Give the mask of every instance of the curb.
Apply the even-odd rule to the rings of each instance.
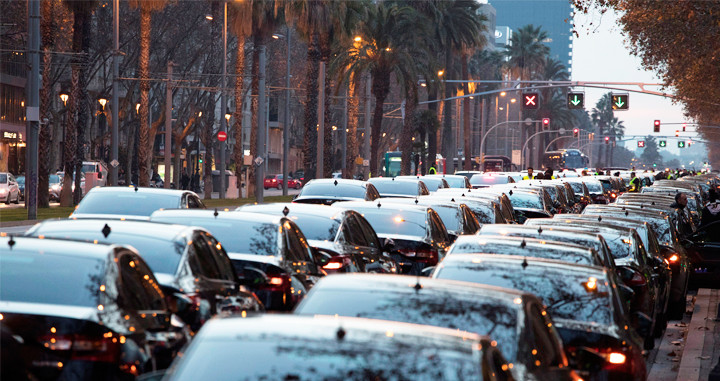
[[[702,366],[701,362],[711,360],[703,358],[703,353],[705,349],[706,337],[708,333],[713,334],[715,324],[714,315],[718,301],[718,290],[714,289],[705,289],[701,288],[698,291],[691,321],[688,327],[686,342],[678,370],[677,380],[690,381],[695,380],[699,380]]]
[[[14,227],[18,226],[29,225],[34,225],[39,222],[41,221],[39,220],[19,220],[21,221],[16,221],[0,222],[0,228]]]

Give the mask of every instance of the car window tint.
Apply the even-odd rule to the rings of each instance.
[[[101,214],[135,215],[144,216],[149,216],[155,211],[159,209],[174,209],[180,207],[181,197],[176,195],[152,194],[142,192],[134,193],[120,192],[116,193],[112,192],[89,192],[78,205],[74,213]]]
[[[556,367],[562,364],[562,359],[561,350],[557,342],[557,338],[551,330],[551,323],[542,314],[542,312],[538,306],[534,304],[530,306],[529,316],[531,321],[531,328],[536,346],[534,353],[531,349],[531,355],[536,361],[540,361],[540,366],[551,367]]]
[[[372,227],[362,216],[358,215],[353,215],[354,218],[364,237],[365,246],[375,248],[379,247],[377,235]]]
[[[479,221],[477,219],[467,206],[463,205],[462,210],[464,217],[466,229],[466,234],[474,234],[480,227]]]
[[[340,225],[340,221],[336,219],[306,214],[289,216],[298,226],[306,237],[307,239],[316,240],[321,240],[333,242],[337,235]]]
[[[347,238],[347,244],[355,246],[367,246],[367,244],[364,233],[363,233],[361,228],[354,215],[348,215],[343,224],[343,229]]]
[[[211,279],[216,279],[220,277],[220,273],[214,258],[214,255],[203,236],[197,233],[194,236],[192,241],[191,264],[194,273],[199,274]]]
[[[195,197],[191,195],[188,195],[188,199],[187,200],[189,209],[201,209],[202,207],[198,199]]]
[[[295,261],[299,261],[312,262],[309,255],[307,243],[303,244],[303,240],[299,237],[298,230],[287,221],[283,225],[283,230],[285,237],[287,250],[288,260]]]
[[[503,358],[501,352],[492,347],[484,347],[483,351],[487,354],[483,356],[483,380],[505,381],[513,379],[508,368],[506,360]]]
[[[384,178],[370,183],[376,188],[379,193],[384,194],[415,196],[423,194],[421,191],[417,181],[407,181],[397,180],[393,181]]]
[[[145,311],[161,310],[165,309],[163,295],[157,286],[149,269],[146,265],[130,252],[126,252],[118,257],[118,265],[120,273],[118,289],[122,296],[122,307],[138,312]]]
[[[376,188],[371,184],[367,184],[366,196],[365,199],[369,201],[376,200],[374,199],[380,198],[380,195]]]
[[[224,249],[220,243],[211,235],[208,235],[203,237],[208,241],[208,245],[212,253],[218,269],[219,279],[231,281],[236,281],[232,264]]]
[[[431,238],[437,242],[443,243],[449,241],[449,237],[447,233],[447,230],[442,221],[434,210],[428,210],[428,221],[431,226]]]

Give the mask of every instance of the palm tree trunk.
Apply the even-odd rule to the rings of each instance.
[[[88,92],[88,85],[90,68],[89,66],[90,62],[88,54],[83,54],[80,59],[80,67],[78,83],[79,88],[77,136],[77,143],[76,147],[77,151],[75,165],[75,188],[73,196],[74,203],[78,204],[82,198],[83,192],[81,185],[82,163],[85,157],[86,141],[86,129],[90,117],[90,113],[88,101],[89,97]],[[92,30],[91,29],[91,18],[92,12],[90,10],[81,13],[81,26],[82,30],[81,49],[82,52],[89,53],[91,45]]]
[[[315,163],[317,152],[317,141],[318,135],[317,126],[318,78],[320,55],[318,37],[313,35],[308,46],[308,52],[306,74],[306,94],[305,117],[304,125],[305,129],[303,144],[305,182],[315,177],[316,168]]]
[[[42,16],[41,20],[43,52],[43,81],[40,94],[41,108],[41,120],[52,120],[51,112],[52,98],[51,78],[52,56],[50,52],[54,46],[54,34],[55,30],[54,13],[54,1],[42,1]],[[39,154],[38,161],[39,165],[38,178],[38,186],[37,195],[38,207],[43,208],[49,207],[49,183],[51,140],[51,125],[47,124],[40,127],[39,142]]]
[[[255,158],[258,154],[257,149],[257,136],[259,128],[258,123],[258,106],[259,84],[259,47],[261,44],[261,40],[258,36],[254,36],[253,43],[252,81],[251,85],[253,96],[251,100],[251,123],[250,146],[250,151],[251,157]],[[257,191],[256,189],[255,174],[255,166],[253,163],[248,170],[248,197],[253,197]]]
[[[347,137],[346,160],[346,169],[343,174],[344,178],[352,179],[355,172],[355,161],[358,155],[357,132],[359,117],[359,100],[357,97],[357,90],[361,84],[359,80],[352,72],[348,84],[348,126]]]
[[[139,129],[139,138],[138,157],[139,171],[138,186],[149,186],[150,179],[149,168],[149,164],[152,158],[153,145],[149,138],[149,75],[150,53],[151,25],[151,11],[145,7],[141,7],[140,18],[140,52],[139,57],[140,101],[139,116],[140,120]]]
[[[452,103],[449,99],[452,95],[452,90],[453,86],[451,84],[445,83],[444,99],[443,104],[443,116],[442,139],[442,154],[447,159],[446,163],[450,168],[452,173],[454,172],[453,159],[457,154],[455,148],[452,130]],[[445,67],[445,77],[449,76],[452,60],[450,48],[446,48]]]
[[[245,60],[245,38],[242,36],[238,36],[235,73],[236,75],[234,93],[236,108],[234,112],[234,132],[235,142],[233,156],[235,167],[236,184],[238,191],[238,197],[242,199],[242,170],[244,158],[242,139],[243,99],[243,92]]]
[[[437,171],[438,169],[436,164],[437,152],[437,131],[435,128],[431,128],[436,124],[432,124],[426,132],[428,136],[428,144],[427,157],[425,161],[427,166],[428,171],[432,166]],[[431,102],[427,105],[429,110],[434,113],[434,117],[437,118],[437,109],[438,103],[434,102],[437,98],[437,87],[430,92],[427,100]],[[425,174],[426,172],[422,173]]]
[[[79,92],[77,86],[79,74],[79,69],[77,65],[72,65],[71,72],[71,93],[68,101],[68,105],[66,113],[66,126],[64,138],[64,146],[63,169],[65,174],[62,187],[60,199],[61,206],[66,207],[73,206],[72,191],[72,174],[74,170],[75,157],[76,153],[75,147],[76,145],[76,123],[75,119],[76,101]]]
[[[471,155],[471,141],[472,143],[470,127],[470,100],[467,96],[469,95],[469,89],[468,82],[463,82],[463,92],[466,97],[462,99],[463,109],[463,115],[464,147],[464,170],[472,170]],[[468,67],[468,53],[463,52],[461,63],[462,79],[465,81],[469,80]]]
[[[415,116],[415,112],[418,103],[417,88],[416,82],[412,81],[408,81],[405,85],[406,89],[405,115],[400,142],[401,160],[401,175],[411,175],[412,149],[412,137],[414,134],[415,128],[414,124]]]
[[[378,169],[378,163],[383,114],[384,102],[389,92],[389,88],[390,72],[374,72],[372,86],[372,92],[375,97],[376,102],[372,120],[371,135],[372,139],[371,144],[370,171],[370,176],[379,176],[382,174]]]
[[[332,103],[330,94],[333,94],[333,89],[332,82],[326,74],[324,82],[325,86],[324,94],[325,96],[324,103],[324,113],[323,158],[323,178],[331,178],[334,168],[335,160],[333,160],[335,156],[335,152],[333,144],[332,113],[331,107]],[[326,62],[326,69],[328,66],[329,57],[323,61]]]

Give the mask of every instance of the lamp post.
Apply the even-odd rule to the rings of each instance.
[[[285,36],[286,42],[286,68],[285,91],[285,108],[283,118],[283,156],[282,163],[283,185],[283,194],[284,196],[288,195],[288,183],[289,171],[288,166],[289,136],[290,88],[290,36],[289,27],[286,26],[286,32]],[[273,38],[278,39],[284,36],[274,33]]]
[[[61,166],[64,166],[65,144],[66,134],[67,106],[67,102],[69,98],[69,94],[64,90],[60,92],[59,96],[63,104],[65,109],[63,113],[62,128],[62,141],[63,143],[60,148],[61,156],[60,154]]]
[[[223,44],[223,55],[222,57],[223,67],[221,97],[221,110],[225,110],[227,106],[227,97],[226,93],[227,81],[227,24],[228,8],[227,1],[223,1],[223,28],[222,32]],[[220,183],[219,198],[221,199],[225,198],[226,184],[225,172],[226,170],[226,141],[219,141],[219,159],[220,163],[219,167],[220,177],[219,185]],[[227,133],[227,120],[221,120],[220,132]]]
[[[106,161],[105,152],[104,147],[105,149],[104,131],[105,133],[106,123],[105,106],[108,100],[104,97],[101,96],[98,100],[98,103],[103,107],[100,111],[100,115],[98,119],[98,135],[100,138],[100,149],[99,156],[102,161]]]

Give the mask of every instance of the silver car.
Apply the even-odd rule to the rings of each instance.
[[[0,201],[9,204],[12,202],[18,204],[21,197],[18,183],[12,174],[5,172],[0,172]]]

